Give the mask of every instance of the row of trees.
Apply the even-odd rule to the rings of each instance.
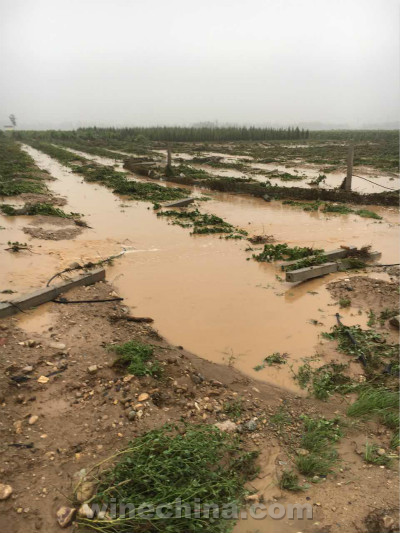
[[[231,127],[145,127],[123,128],[99,128],[95,127],[83,128],[73,131],[60,131],[52,130],[45,132],[35,132],[35,137],[58,139],[64,139],[107,140],[134,141],[138,139],[146,139],[150,141],[179,142],[208,142],[231,141],[257,141],[306,139],[310,136],[308,130],[296,128],[266,128],[229,126]]]

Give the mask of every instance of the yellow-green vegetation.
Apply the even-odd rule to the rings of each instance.
[[[134,531],[138,533],[181,533],[202,532],[228,533],[234,528],[233,520],[214,519],[212,511],[207,514],[207,505],[217,505],[221,511],[226,506],[236,505],[240,509],[246,494],[244,483],[254,478],[257,472],[255,465],[256,452],[245,452],[237,438],[220,431],[213,426],[188,424],[184,426],[165,426],[138,437],[123,450],[115,454],[110,467],[95,474],[96,492],[91,502],[101,508],[117,501],[116,514],[105,519],[77,519],[81,531],[99,531],[103,533],[126,533]],[[144,504],[153,515],[141,513],[120,513],[120,505],[139,511]],[[178,504],[190,506],[191,513],[186,513],[183,506],[180,518],[174,510]],[[155,512],[158,506],[163,506],[164,517],[158,516]],[[200,513],[194,513],[196,507]]]

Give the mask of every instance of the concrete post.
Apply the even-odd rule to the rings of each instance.
[[[172,162],[172,150],[171,143],[168,143],[167,146],[167,168],[171,168]]]
[[[349,192],[351,191],[352,181],[353,162],[354,156],[354,144],[352,141],[349,145],[348,149],[347,162],[347,173],[345,181],[345,191]]]

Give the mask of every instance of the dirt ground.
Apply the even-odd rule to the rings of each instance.
[[[243,397],[243,409],[236,423],[246,448],[259,450],[261,472],[253,484],[261,501],[311,503],[315,511],[313,521],[299,531],[329,532],[333,533],[397,531],[398,494],[396,469],[366,465],[360,456],[366,438],[386,448],[390,436],[385,428],[375,423],[365,424],[348,420],[346,434],[339,446],[340,461],[334,473],[314,484],[304,493],[281,492],[277,484],[278,475],[291,461],[278,429],[269,423],[269,417],[283,406],[293,415],[293,434],[300,434],[299,414],[334,416],[339,415],[346,419],[347,398],[336,398],[323,402],[286,392],[273,386],[248,378],[232,367],[212,363],[199,358],[179,346],[170,346],[149,324],[115,320],[126,312],[122,303],[107,303],[72,305],[47,304],[32,333],[20,328],[30,317],[21,315],[2,320],[0,324],[0,483],[12,485],[12,495],[0,503],[0,531],[7,533],[57,532],[56,511],[62,505],[69,505],[77,473],[112,455],[137,435],[168,422],[181,420],[209,424],[226,421],[229,417],[223,412],[225,403]],[[154,345],[156,357],[166,370],[163,379],[127,377],[112,367],[114,356],[107,349],[108,344],[124,342],[135,339]],[[67,294],[68,299],[99,299],[116,295],[109,283],[99,283],[94,286],[77,288]],[[382,306],[389,307],[392,301],[391,290],[382,292]],[[127,416],[133,409],[138,413],[131,422]],[[140,394],[148,394],[148,400],[138,401]],[[274,532],[260,525],[262,532]],[[353,277],[355,285],[362,282]]]
[[[366,313],[371,310],[377,314],[386,309],[392,310],[398,309],[399,299],[399,277],[400,271],[397,266],[387,269],[390,280],[377,279],[363,275],[351,277],[330,283],[326,286],[336,300],[345,299],[350,299],[352,307],[363,309]],[[379,269],[381,273],[385,271],[383,269]]]

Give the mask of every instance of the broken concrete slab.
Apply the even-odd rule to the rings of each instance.
[[[299,282],[316,277],[322,276],[332,272],[336,272],[338,269],[338,264],[335,262],[330,262],[319,265],[304,268],[286,272],[286,281],[291,282]]]
[[[83,285],[89,285],[105,279],[105,269],[100,268],[86,273],[63,282],[40,289],[28,294],[22,295],[12,300],[0,304],[0,318],[4,318],[10,316],[19,312],[39,305],[50,301],[54,299],[59,295],[75,287]]]
[[[178,200],[177,200],[163,204],[163,207],[169,207],[167,208],[174,207],[184,207],[193,203],[195,199],[196,198],[191,198],[187,197],[189,198],[185,198]]]
[[[322,255],[328,259],[326,260],[334,260],[343,258],[348,255],[350,251],[356,249],[353,245],[345,248],[341,248],[325,252]],[[296,260],[286,261],[281,265],[282,270],[286,270],[288,266],[298,263],[299,259]],[[317,256],[309,256],[308,259],[313,259]]]

